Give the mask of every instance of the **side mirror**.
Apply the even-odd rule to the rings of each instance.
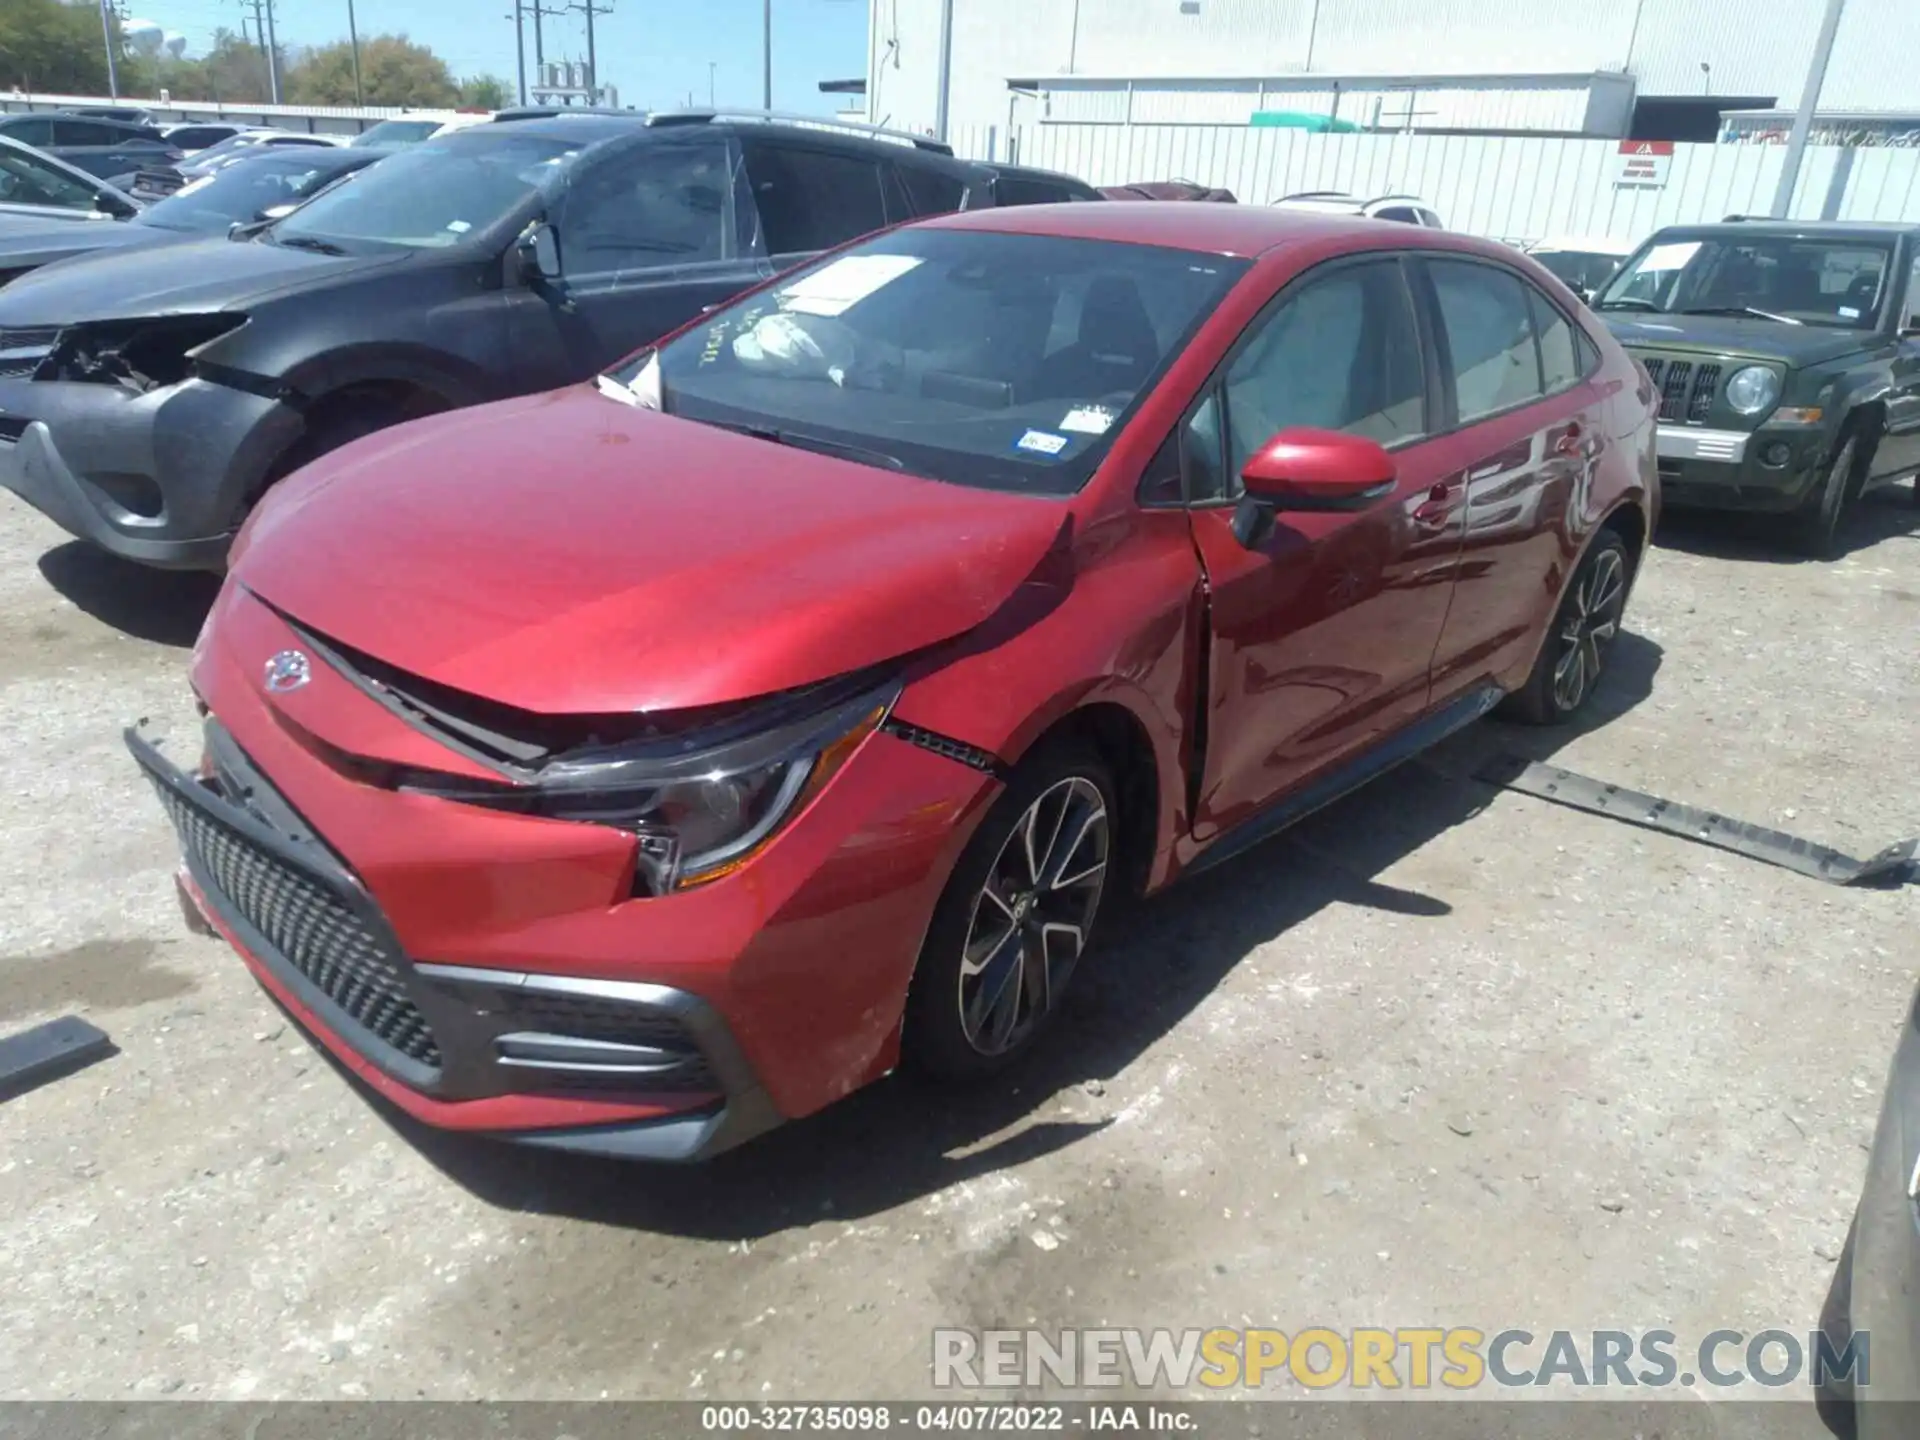
[[[531,285],[556,286],[561,278],[561,270],[557,234],[551,225],[545,222],[535,222],[519,238],[516,248],[522,276]]]
[[[94,203],[99,211],[117,220],[127,219],[138,212],[138,207],[130,204],[121,196],[110,190],[103,189],[95,192]]]
[[[1901,338],[1920,338],[1920,313],[1910,316],[1899,332]]]
[[[1248,459],[1240,475],[1245,495],[1233,521],[1234,535],[1250,548],[1260,544],[1270,529],[1275,511],[1360,513],[1391,492],[1397,475],[1394,459],[1375,441],[1346,433],[1299,427],[1281,431]]]

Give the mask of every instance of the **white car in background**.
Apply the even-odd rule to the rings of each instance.
[[[405,112],[400,116],[381,121],[348,142],[355,147],[375,146],[388,147],[415,143],[491,120],[494,112],[486,110],[422,110]]]
[[[1341,191],[1313,191],[1284,196],[1272,202],[1275,207],[1325,213],[1372,218],[1444,230],[1444,224],[1433,207],[1419,197],[1403,194],[1391,194],[1365,200]]]
[[[1554,237],[1522,246],[1525,252],[1585,300],[1590,300],[1614,273],[1635,248],[1632,243],[1601,237]]]

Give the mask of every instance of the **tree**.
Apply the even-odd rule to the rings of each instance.
[[[360,70],[366,106],[442,108],[456,105],[460,94],[446,62],[428,48],[410,41],[405,35],[378,35],[361,42]],[[283,93],[290,104],[349,106],[356,105],[352,47],[345,41],[302,52],[283,76]]]
[[[30,92],[104,94],[107,90],[107,62],[99,9],[95,5],[56,0],[5,0],[0,6],[0,83]]]
[[[505,109],[514,102],[511,82],[492,74],[466,78],[460,84],[459,102],[464,106],[493,110]]]

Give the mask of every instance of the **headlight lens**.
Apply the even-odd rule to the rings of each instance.
[[[1780,393],[1780,378],[1774,370],[1763,366],[1753,365],[1736,370],[1727,382],[1725,393],[1729,405],[1742,415],[1756,415],[1769,408],[1778,400]]]
[[[636,834],[638,875],[655,895],[710,882],[740,867],[835,773],[865,738],[884,721],[900,689],[892,681],[786,699],[728,726],[688,735],[574,751],[546,763],[524,787],[474,787],[465,782],[414,774],[401,788],[544,817],[613,826]]]

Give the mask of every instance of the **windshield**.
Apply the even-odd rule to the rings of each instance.
[[[1000,233],[912,229],[889,233],[798,272],[775,286],[733,303],[661,349],[656,371],[640,356],[612,377],[638,399],[655,393],[668,412],[955,483],[1065,495],[1085,484],[1117,431],[1213,307],[1247,268],[1246,261],[1134,244]]]
[[[440,120],[395,120],[381,121],[349,142],[354,147],[397,145],[414,143],[428,139],[436,133],[445,122]]]
[[[255,155],[193,182],[142,212],[137,223],[184,232],[225,232],[234,222],[250,222],[264,218],[267,210],[297,203],[356,167],[333,157],[317,157],[295,151]]]
[[[578,146],[569,142],[490,130],[480,137],[465,135],[410,146],[381,161],[351,184],[322,194],[274,227],[269,236],[282,243],[307,238],[336,244],[362,242],[418,248],[453,247],[513,215],[540,189],[553,181]]]
[[[1744,315],[1781,322],[1870,330],[1876,322],[1890,269],[1891,247],[1855,239],[1811,240],[1782,236],[1716,236],[1695,239],[1659,238],[1631,257],[1597,299],[1597,309]]]
[[[33,156],[5,147],[0,147],[0,202],[46,206],[87,211],[96,209],[96,187],[49,165]]]

